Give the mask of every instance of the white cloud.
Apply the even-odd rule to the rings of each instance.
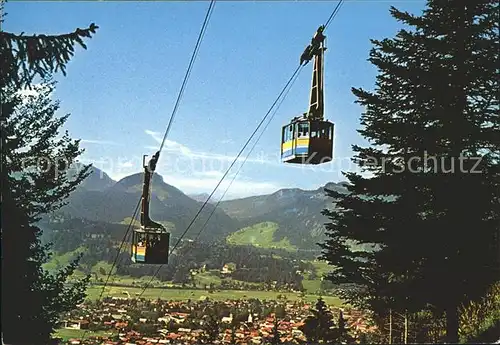
[[[100,140],[86,139],[81,139],[81,143],[93,144],[104,145],[118,145],[116,142],[104,140]]]
[[[343,171],[352,171],[357,169],[357,165],[351,162],[351,157],[341,157],[337,156],[330,162],[319,165],[286,164],[281,161],[279,146],[271,155],[264,152],[252,152],[251,156],[247,159],[245,163],[256,164],[263,164],[276,167],[285,167],[290,170],[301,170],[305,172],[316,173],[316,172],[333,173],[339,174]],[[236,160],[236,155],[226,155],[199,151],[195,151],[182,144],[167,139],[164,146],[163,151],[170,153],[178,158],[183,159],[181,165],[195,165],[195,162],[201,163],[202,169],[224,171]],[[163,134],[149,130],[144,131],[160,144],[162,140]],[[243,163],[248,152],[248,147],[238,159],[236,163]],[[175,159],[167,164],[179,166],[179,160]],[[159,147],[151,146],[146,146],[147,150],[157,151]],[[237,169],[237,164],[231,169]]]
[[[115,181],[120,181],[122,179],[131,175],[130,173],[108,173],[106,172],[110,178],[114,180]]]
[[[220,171],[214,170],[209,170],[211,171],[206,171],[196,172],[193,174],[197,175],[209,177],[218,178],[219,179],[223,177],[224,173]],[[228,177],[230,176],[226,176],[226,178]]]
[[[136,159],[132,159],[129,157],[113,157],[115,156],[105,157],[106,156],[96,157],[92,158],[87,156],[85,156],[78,159],[83,164],[92,164],[96,168],[103,171],[114,180],[116,181],[136,173],[141,172],[142,167],[141,162],[139,157]]]
[[[227,155],[211,153],[200,151],[193,151],[186,146],[177,142],[166,139],[164,144],[163,151],[194,159],[209,160],[215,160],[228,162],[232,162],[236,159],[237,155]],[[246,163],[253,163],[277,165],[279,164],[278,155],[269,159],[265,158],[263,154],[259,154],[260,158],[248,158]],[[161,133],[149,130],[145,130],[145,133],[149,135],[159,144],[161,144],[163,138]],[[244,161],[248,152],[243,152],[237,161],[240,162]],[[150,146],[145,146],[149,150],[158,150],[158,147]]]
[[[167,182],[182,190],[185,194],[202,193],[209,193],[209,195],[221,180],[218,178],[193,178],[181,176],[169,176]],[[245,180],[240,180],[236,179],[232,184],[225,197],[243,197],[253,195],[258,195],[271,193],[283,187],[270,182],[260,182]],[[215,201],[217,201],[227,188],[231,182],[231,178],[227,178],[221,183],[214,196]]]
[[[131,161],[125,161],[127,162],[123,162],[119,163],[119,166],[125,168],[130,168],[134,167],[134,163]]]
[[[177,142],[166,139],[163,147],[163,151],[168,151],[180,153],[180,154],[188,156],[192,154],[191,150],[187,147]],[[152,131],[150,130],[145,130],[145,133],[151,136],[157,143],[161,144],[163,138],[161,133]],[[158,151],[158,147],[154,147],[150,146],[147,148],[151,148]]]
[[[180,143],[170,140],[166,140],[163,150],[163,155],[158,163],[156,172],[163,177],[165,182],[178,188],[187,194],[211,193],[236,157],[228,155],[198,151]],[[247,163],[257,163],[286,168],[290,173],[290,170],[302,170],[304,174],[322,174],[330,180],[342,180],[341,171],[353,171],[352,163],[349,158],[336,157],[332,163],[317,165],[298,165],[281,163],[278,149],[276,154],[272,157],[261,154],[248,159]],[[287,187],[271,181],[261,181],[249,180],[240,175],[231,185],[225,198],[233,198],[272,193],[281,188]],[[107,159],[101,157],[102,163],[96,166],[107,172],[109,176],[116,180],[142,171],[142,156],[129,157],[114,157]],[[235,164],[219,186],[214,196],[215,201],[223,194],[248,152],[244,152],[238,160],[240,164]],[[156,152],[163,138],[163,133],[145,129],[146,134],[150,136],[158,145],[147,146],[152,152]]]

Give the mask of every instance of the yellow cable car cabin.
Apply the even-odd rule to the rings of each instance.
[[[168,264],[170,234],[165,229],[151,228],[145,228],[141,227],[140,229],[135,229],[133,234],[132,245],[132,260],[134,263],[147,264]]]
[[[328,121],[314,121],[306,119],[298,120],[283,127],[282,132],[281,157],[283,162],[289,163],[306,164],[319,164],[328,162],[332,160],[334,124]]]
[[[134,229],[132,238],[131,259],[134,263],[143,264],[167,264],[169,257],[170,234],[164,226],[151,220],[149,216],[150,184],[153,171],[154,172],[159,155],[158,151],[152,158],[148,165],[144,165],[144,179],[141,206],[141,225],[139,229]]]
[[[331,161],[333,157],[334,123],[324,119],[324,92],[323,88],[324,84],[323,72],[324,68],[323,58],[325,49],[324,44],[325,37],[323,34],[324,27],[322,25],[317,31],[310,44],[304,51],[300,60],[300,64],[307,63],[314,57],[314,62],[309,107],[309,111],[300,117],[296,117],[288,124],[282,127],[281,154],[282,162],[288,163],[305,164],[321,164]]]

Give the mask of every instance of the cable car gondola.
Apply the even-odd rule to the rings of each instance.
[[[320,164],[332,161],[333,153],[334,124],[328,120],[324,120],[324,64],[323,59],[326,48],[324,45],[325,36],[323,34],[324,26],[320,26],[312,40],[311,44],[306,48],[301,56],[300,64],[307,63],[314,57],[314,62],[309,107],[309,111],[301,116],[293,118],[291,122],[282,128],[281,152],[281,161],[285,163],[308,164]]]
[[[169,256],[170,234],[164,226],[151,220],[149,216],[150,190],[151,177],[154,172],[159,156],[158,151],[151,159],[147,165],[143,161],[144,173],[144,178],[141,205],[141,209],[140,228],[134,229],[132,239],[132,262],[140,264],[167,264]]]

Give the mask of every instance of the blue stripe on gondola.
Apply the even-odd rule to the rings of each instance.
[[[287,157],[296,154],[307,154],[308,152],[308,147],[297,147],[295,150],[293,149],[286,150],[286,151],[282,153],[282,157]]]

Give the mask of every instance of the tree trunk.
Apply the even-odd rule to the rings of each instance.
[[[404,317],[404,344],[407,344],[408,342],[408,316],[407,312],[405,312]]]
[[[389,312],[389,340],[389,344],[392,344],[392,309],[390,309]]]
[[[459,329],[459,321],[458,308],[455,306],[451,307],[449,307],[446,311],[446,340],[445,338],[446,343],[458,343],[459,341],[458,331]]]

